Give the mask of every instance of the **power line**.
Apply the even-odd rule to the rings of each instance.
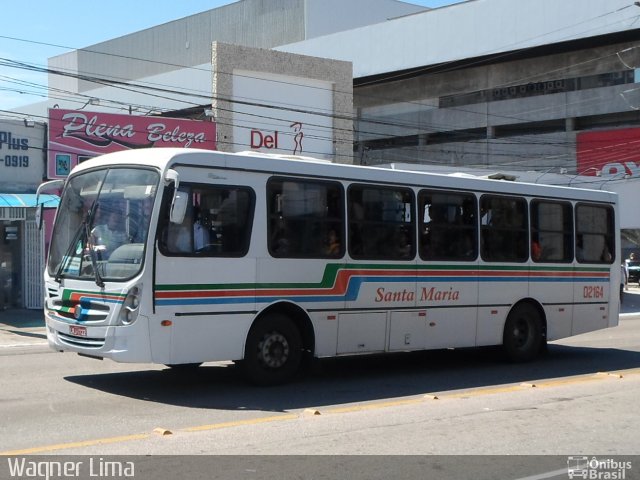
[[[123,85],[129,86],[134,85],[137,89],[156,90],[165,95],[157,94],[155,98],[162,98],[167,99],[166,94],[188,94],[184,92],[145,85],[136,85],[126,81],[119,85],[121,81],[96,77],[75,75],[68,73],[46,69],[48,73],[71,76],[72,77],[93,82],[107,86],[122,88],[127,88]],[[371,123],[383,126],[389,126],[399,128],[418,129],[433,128],[431,129],[446,128],[450,129],[454,126],[430,126],[422,124],[408,124],[395,121],[371,119],[367,119],[364,123]],[[287,110],[280,106],[267,105],[254,102],[244,102],[245,105],[250,105],[265,108],[270,108],[280,110]],[[234,104],[239,104],[243,101],[234,99],[219,99]],[[272,116],[262,116],[263,118],[271,120],[283,120]],[[208,99],[212,96],[203,94],[199,97]],[[351,115],[343,118],[353,121],[354,117]],[[236,110],[230,109],[225,110],[234,113],[238,113]],[[319,113],[307,111],[305,113],[317,115]],[[191,106],[198,106],[198,103],[190,102]],[[299,109],[291,108],[290,111],[302,111]],[[363,134],[367,134],[367,132],[361,130],[357,132]],[[328,116],[335,118],[334,114],[325,114]],[[609,12],[600,16],[608,15],[613,12]],[[135,88],[130,90],[139,93]],[[144,92],[145,95],[153,95],[150,93]],[[152,60],[136,59],[143,61],[150,61]],[[126,57],[124,58],[135,59],[135,57]],[[92,51],[87,49],[83,49],[83,51]],[[96,53],[105,54],[102,52],[94,52]],[[44,42],[33,42],[42,44]],[[414,102],[419,105],[421,102]],[[195,67],[186,67],[189,68],[197,68]],[[71,91],[67,93],[73,94]],[[507,117],[513,119],[515,117]],[[192,93],[187,95],[193,95]]]

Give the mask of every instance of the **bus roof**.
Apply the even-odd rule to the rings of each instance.
[[[286,155],[251,153],[229,153],[209,150],[170,148],[149,148],[114,152],[90,159],[75,167],[72,174],[106,165],[152,166],[157,168],[163,173],[177,165],[201,168],[205,167],[270,173],[275,174],[331,178],[341,180],[396,184],[419,187],[448,188],[493,193],[538,196],[613,203],[617,203],[617,194],[612,192],[520,182],[467,175],[462,176],[424,171],[392,169],[381,167],[338,164],[319,159]]]

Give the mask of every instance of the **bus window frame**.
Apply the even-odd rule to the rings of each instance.
[[[575,239],[576,235],[575,226],[575,215],[574,208],[571,202],[559,200],[551,200],[539,197],[534,197],[529,202],[529,224],[530,246],[530,254],[531,260],[535,263],[572,263],[575,256]],[[566,232],[564,229],[560,232],[553,230],[540,230],[537,226],[534,229],[533,222],[534,216],[533,211],[536,206],[542,203],[560,205],[567,209],[570,216],[568,220],[570,229]],[[542,255],[539,259],[534,258],[533,251],[534,242],[540,242],[539,237],[540,232],[562,233],[563,237],[563,242],[566,241],[564,237],[567,233],[571,236],[568,240],[568,245],[570,250],[567,255],[560,260],[554,260],[545,258],[544,249]],[[536,219],[541,217],[536,212]],[[538,235],[537,239],[533,236]]]
[[[347,237],[349,240],[348,246],[349,256],[356,260],[393,261],[401,261],[414,262],[416,258],[417,248],[417,222],[416,218],[417,204],[415,190],[409,186],[404,185],[383,185],[375,183],[371,183],[353,182],[348,186],[346,198],[347,210]],[[373,255],[361,254],[354,251],[354,242],[352,234],[352,226],[357,223],[366,224],[380,225],[387,222],[383,221],[360,219],[353,219],[354,213],[353,206],[357,204],[352,199],[352,193],[356,189],[366,189],[384,191],[398,192],[409,195],[411,222],[397,222],[394,228],[397,232],[399,227],[408,225],[410,230],[407,234],[411,241],[410,250],[408,255]],[[402,248],[389,248],[388,251],[393,251],[402,252]],[[362,206],[364,215],[364,205],[360,205]],[[362,235],[363,238],[367,235]]]
[[[419,209],[418,218],[418,225],[420,234],[418,236],[418,250],[421,260],[426,261],[474,262],[478,260],[479,250],[478,242],[479,234],[479,225],[478,220],[479,204],[478,197],[475,193],[458,190],[452,190],[428,188],[423,188],[418,191],[416,207]],[[423,228],[426,229],[427,225],[424,221],[424,207],[421,207],[422,198],[426,195],[456,195],[464,199],[471,199],[473,203],[472,221],[468,224],[446,223],[446,229],[453,233],[466,233],[471,232],[471,239],[473,251],[472,255],[467,257],[454,255],[426,255],[425,251],[427,247],[423,240]]]
[[[172,185],[166,186],[163,195],[163,200],[159,216],[157,236],[158,249],[162,255],[166,257],[191,258],[242,258],[247,256],[251,247],[251,242],[254,228],[254,224],[256,201],[256,194],[254,188],[248,185],[208,183],[180,181],[180,190],[189,189],[189,202],[187,207],[188,215],[192,215],[193,207],[192,199],[194,187],[201,190],[242,190],[249,193],[247,222],[248,230],[245,235],[243,249],[237,252],[227,252],[223,251],[217,252],[213,250],[194,250],[182,252],[169,250],[167,240],[168,230],[172,224],[169,218],[169,212],[171,208],[174,188]],[[192,222],[189,228],[193,228]],[[191,232],[191,239],[193,236],[193,232]]]
[[[480,250],[480,255],[483,261],[487,263],[525,263],[529,261],[529,241],[530,237],[529,228],[529,198],[525,196],[509,194],[491,193],[482,193],[479,198],[479,207],[480,211],[479,218]],[[483,215],[483,201],[486,199],[497,199],[512,200],[523,204],[522,212],[524,216],[522,223],[522,228],[519,229],[520,234],[524,236],[521,242],[513,242],[517,249],[519,245],[524,245],[524,251],[520,254],[516,251],[514,256],[502,258],[493,256],[489,257],[488,253],[492,253],[496,251],[505,250],[493,248],[486,236],[490,233],[499,233],[501,237],[507,232],[516,232],[514,225],[496,226],[489,224],[485,225],[483,222],[484,213]],[[502,244],[505,243],[503,238]],[[495,220],[491,219],[492,223]]]
[[[581,201],[574,204],[574,242],[575,262],[582,264],[591,264],[612,265],[616,260],[615,217],[615,209],[610,205],[599,203],[594,203]],[[601,208],[608,212],[607,219],[607,228],[605,238],[605,247],[607,247],[610,260],[596,260],[586,260],[578,256],[579,250],[583,248],[578,246],[579,238],[586,233],[594,235],[599,233],[591,233],[579,230],[578,217],[578,212],[581,207]],[[609,241],[610,244],[607,244],[607,237]],[[605,255],[604,250],[602,255]]]
[[[265,197],[266,243],[269,254],[272,258],[279,259],[340,259],[344,257],[346,250],[345,245],[346,227],[346,201],[344,185],[338,180],[318,178],[314,179],[292,176],[276,175],[268,177],[264,183],[265,189]],[[282,186],[286,182],[313,185],[320,185],[325,186],[328,192],[332,187],[336,189],[340,204],[338,207],[338,217],[320,217],[318,223],[323,223],[329,225],[339,225],[339,232],[337,232],[338,249],[337,253],[331,253],[327,251],[322,252],[317,250],[308,254],[298,251],[293,253],[289,252],[280,253],[274,248],[275,242],[278,232],[274,231],[272,224],[272,220],[277,219],[278,212],[272,210],[271,200],[272,190],[272,186],[280,181]],[[328,236],[331,228],[325,232]],[[280,216],[281,221],[285,219]]]

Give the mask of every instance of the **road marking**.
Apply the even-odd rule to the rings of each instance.
[[[530,476],[520,478],[515,480],[541,480],[561,476],[564,478],[568,475],[568,471],[567,467],[562,469],[556,470]]]
[[[539,382],[524,382],[520,384],[475,389],[447,394],[423,394],[412,398],[390,401],[385,401],[325,409],[313,408],[313,412],[317,412],[321,415],[305,415],[305,411],[249,419],[196,426],[172,430],[183,432],[198,432],[221,429],[300,419],[305,417],[309,422],[313,418],[317,418],[324,413],[340,414],[379,409],[397,406],[433,403],[429,401],[435,398],[442,399],[467,398],[476,396],[529,390],[533,387],[552,387],[586,382],[596,380],[603,380],[615,378],[623,379],[628,375],[640,374],[640,368],[609,372],[597,372],[593,374]],[[143,433],[84,441],[64,443],[17,450],[0,452],[0,456],[10,456],[35,454],[67,449],[87,447],[131,441],[148,439],[153,434],[149,433]],[[533,480],[549,478],[556,476],[561,472],[567,473],[565,469],[524,478],[519,480]]]
[[[83,441],[57,444],[11,451],[0,452],[0,456],[5,456],[28,455],[49,452],[66,449],[88,447],[99,445],[109,444],[135,440],[142,440],[147,438],[151,435],[146,433],[144,434],[137,434],[114,437]]]
[[[630,369],[622,370],[618,370],[611,372],[607,372],[615,375],[619,375],[621,377],[619,378],[624,378],[625,375],[633,375],[640,374],[640,368],[634,368]]]
[[[437,393],[431,395],[436,395],[439,399],[462,398],[474,397],[475,396],[488,395],[500,393],[509,393],[523,390],[529,388],[519,384],[517,385],[498,386],[481,388],[450,393]]]
[[[298,414],[284,414],[276,416],[260,417],[251,419],[234,421],[190,427],[179,430],[186,432],[194,432],[228,428],[266,423],[296,419],[300,417]]]
[[[396,406],[409,405],[424,403],[423,397],[419,398],[415,398],[398,400],[372,403],[342,407],[336,407],[325,410],[328,413],[347,413],[363,411]],[[323,412],[319,408],[318,411]]]
[[[44,342],[32,343],[24,343],[8,344],[0,345],[0,348],[12,348],[16,347],[33,346],[46,346],[47,342],[45,340]]]

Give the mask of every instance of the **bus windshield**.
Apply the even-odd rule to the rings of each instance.
[[[128,279],[139,273],[143,263],[144,247],[150,224],[151,214],[160,176],[155,170],[136,168],[110,168],[90,171],[72,177],[68,182],[61,199],[52,238],[48,260],[48,273],[58,281],[62,278],[69,278],[93,280],[100,286],[103,280],[116,281]]]

